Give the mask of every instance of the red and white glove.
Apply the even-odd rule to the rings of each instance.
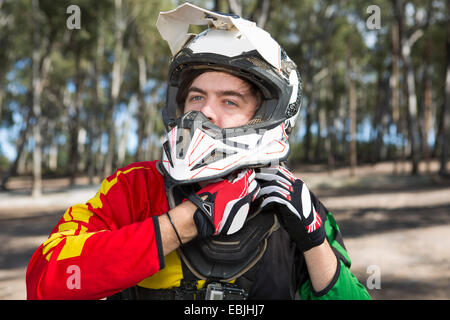
[[[264,197],[260,208],[271,208],[276,212],[283,226],[296,243],[298,248],[303,252],[308,250],[323,243],[325,239],[325,231],[322,221],[313,204],[313,200],[309,190],[306,185],[300,179],[296,179],[293,174],[284,167],[279,166],[273,167],[256,169],[256,178],[261,184],[261,190],[257,198]]]
[[[194,219],[198,233],[198,238],[204,238],[209,236],[218,234],[227,235],[234,233],[241,229],[247,217],[251,204],[256,198],[260,189],[253,170],[247,169],[239,172],[236,178],[231,181],[227,179],[217,182],[209,184],[198,192],[196,197],[189,196],[189,199],[197,205],[197,209],[194,214]],[[207,196],[205,200],[200,197]]]

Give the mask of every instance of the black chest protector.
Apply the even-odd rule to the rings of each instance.
[[[251,268],[259,261],[266,250],[268,239],[273,232],[278,229],[279,225],[275,215],[267,212],[263,212],[252,215],[246,222],[243,228],[236,233],[228,236],[216,236],[200,240],[196,239],[182,246],[178,251],[182,260],[193,274],[199,279],[206,280],[217,280],[227,282],[242,275]]]
[[[280,227],[274,213],[270,212],[260,212],[248,220],[240,231],[230,236],[223,236],[213,237],[200,241],[194,241],[184,246],[179,251],[183,266],[183,276],[188,280],[196,279],[207,280],[206,284],[212,281],[225,282],[235,279],[234,285],[245,290],[247,299],[294,299],[300,281],[300,277],[303,273],[296,266],[305,266],[303,262],[298,260],[303,259],[303,255],[297,253],[294,245],[286,231]]]
[[[298,254],[294,244],[285,230],[279,224],[275,213],[270,211],[259,211],[252,207],[249,212],[249,216],[241,230],[231,235],[225,236],[220,235],[200,240],[196,239],[182,246],[178,250],[181,259],[184,279],[188,281],[206,280],[206,284],[215,281],[224,283],[236,279],[234,284],[246,291],[246,299],[294,299],[298,287],[306,270],[302,254]],[[171,207],[180,202],[184,199],[183,193],[175,187],[167,191]]]

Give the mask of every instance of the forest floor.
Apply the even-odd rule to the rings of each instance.
[[[358,166],[355,176],[350,176],[348,168],[337,169],[331,175],[321,166],[310,166],[298,168],[293,172],[305,181],[309,187],[333,214],[339,226],[352,262],[351,270],[368,290],[373,299],[450,299],[450,180],[442,180],[437,174],[438,162],[431,162],[430,172],[426,173],[425,167],[421,167],[420,175],[410,177],[407,163],[402,166],[398,173],[394,175],[394,163]],[[79,178],[74,187],[70,187],[67,179],[46,179],[43,184],[44,190],[42,197],[34,199],[29,196],[31,183],[29,178],[13,178],[9,184],[10,192],[0,192],[0,299],[26,299],[25,278],[26,268],[32,254],[45,239],[68,207],[77,203],[83,203],[95,195],[100,185],[87,185],[87,178]]]

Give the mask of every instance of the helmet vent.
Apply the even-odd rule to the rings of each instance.
[[[191,167],[191,171],[198,169],[204,166],[218,161],[224,159],[229,156],[236,154],[238,152],[232,151],[224,151],[215,149],[192,168]]]
[[[286,117],[289,118],[293,116],[297,113],[298,110],[297,103],[292,103],[288,105],[286,112]]]
[[[254,65],[258,67],[260,67],[266,70],[272,70],[272,67],[263,61],[255,57],[248,57],[247,60]]]
[[[254,125],[262,122],[262,119],[260,118],[253,118],[255,119],[251,119],[247,124],[248,125]]]

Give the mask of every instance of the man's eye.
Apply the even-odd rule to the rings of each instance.
[[[200,96],[193,96],[188,100],[193,101],[201,101],[202,99],[202,97]]]
[[[230,106],[236,106],[238,105],[234,102],[229,100],[226,100],[225,103],[226,104]]]

